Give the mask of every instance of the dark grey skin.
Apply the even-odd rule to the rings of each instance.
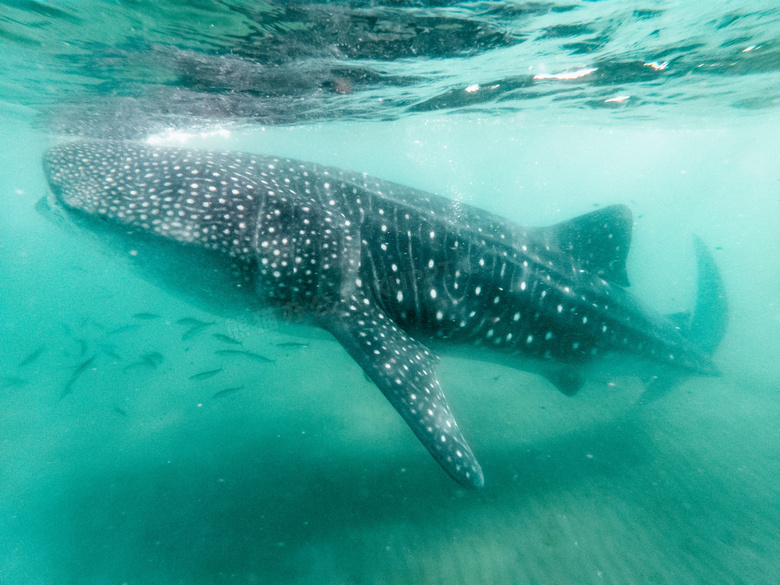
[[[725,331],[726,309],[721,280],[705,247],[699,243],[700,296],[695,317],[685,325],[646,309],[626,291],[625,261],[630,243],[632,219],[626,206],[611,206],[548,228],[525,228],[478,209],[414,189],[356,173],[293,160],[239,153],[157,148],[134,142],[75,142],[49,150],[43,162],[54,196],[52,206],[138,265],[150,277],[217,314],[234,316],[274,305],[290,317],[329,330],[379,388],[442,467],[461,485],[478,489],[484,485],[482,470],[456,424],[435,374],[437,358],[428,346],[447,351],[462,348],[468,353],[542,374],[564,393],[574,394],[588,376],[610,376],[643,361],[642,373],[718,374],[710,356]]]

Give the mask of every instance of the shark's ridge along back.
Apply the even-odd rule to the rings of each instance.
[[[442,467],[461,485],[478,488],[485,483],[480,466],[460,431],[434,371],[438,360],[430,345],[443,352],[468,347],[470,354],[541,374],[567,395],[575,394],[587,378],[612,377],[622,368],[638,373],[629,358],[640,359],[653,372],[717,374],[710,356],[725,331],[725,300],[719,275],[705,247],[697,245],[703,288],[697,308],[709,314],[693,318],[691,330],[682,332],[676,323],[645,308],[623,288],[628,285],[625,263],[631,239],[632,218],[629,208],[616,204],[547,228],[522,227],[487,212],[414,189],[362,174],[289,159],[240,153],[160,148],[137,143],[86,141],[58,146],[47,153],[43,162],[58,207],[79,225],[114,243],[141,242],[150,252],[132,258],[153,273],[164,248],[166,261],[187,258],[177,269],[193,275],[192,287],[204,293],[189,297],[232,300],[247,311],[263,304],[292,309],[332,333],[387,398]]]

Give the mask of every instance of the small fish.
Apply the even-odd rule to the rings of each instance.
[[[146,367],[154,369],[158,367],[164,360],[164,357],[159,352],[152,352],[141,355],[139,360],[128,365],[124,368],[124,372],[141,367]]]
[[[185,326],[190,326],[190,327],[204,324],[205,322],[194,318],[186,317],[176,321],[177,324]]]
[[[133,331],[139,329],[139,325],[135,324],[131,324],[122,326],[107,332],[107,335],[114,335],[128,332]]]
[[[86,340],[82,339],[78,339],[76,340],[79,345],[80,350],[79,355],[79,357],[82,357],[87,353],[88,349],[88,344]]]
[[[160,315],[154,313],[144,312],[140,312],[142,313],[137,313],[132,315],[133,318],[140,320],[151,320],[160,318]]]
[[[0,377],[0,389],[4,389],[12,387],[24,386],[30,382],[25,379],[17,377]]]
[[[182,341],[187,341],[192,339],[201,333],[206,329],[214,325],[214,322],[210,322],[206,323],[201,323],[192,327],[181,336]]]
[[[237,340],[229,336],[223,334],[217,333],[213,333],[212,336],[218,340],[228,344],[243,345],[243,342]]]
[[[149,363],[151,366],[156,367],[160,365],[164,360],[164,356],[158,352],[152,352],[141,355],[141,358],[144,362]]]
[[[243,389],[245,385],[239,385],[241,386],[230,387],[219,391],[212,395],[212,398],[218,398],[238,391]]]
[[[113,409],[114,412],[121,415],[126,417],[127,415],[127,411],[124,409],[118,406],[115,406]]]
[[[190,380],[204,380],[212,377],[223,371],[223,368],[213,370],[205,371],[193,375],[188,378]]]
[[[93,354],[92,356],[80,364],[75,370],[66,384],[64,389],[60,396],[60,400],[72,392],[72,388],[78,379],[92,364],[96,358],[96,354]]]
[[[215,351],[215,355],[230,357],[244,357],[258,361],[264,363],[275,363],[275,360],[266,357],[256,353],[250,351],[242,350],[219,350]]]
[[[28,355],[20,362],[19,367],[24,367],[31,364],[35,361],[42,355],[47,346],[43,345]]]
[[[275,347],[288,348],[309,348],[309,343],[291,342],[283,342],[281,343],[277,343]]]
[[[98,344],[101,351],[110,357],[121,362],[122,358],[115,351],[117,345],[109,344]]]
[[[128,371],[140,368],[156,368],[155,365],[147,361],[137,361],[129,364],[123,368],[123,371]]]

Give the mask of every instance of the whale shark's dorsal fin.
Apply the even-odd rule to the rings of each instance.
[[[626,261],[631,241],[633,223],[632,214],[629,208],[623,205],[613,205],[585,214],[541,230],[549,236],[551,244],[555,244],[562,251],[570,255],[583,269],[596,274],[604,279],[624,287],[629,285],[626,269]]]
[[[463,486],[477,489],[483,487],[484,479],[480,466],[460,431],[447,402],[435,373],[435,368],[438,358],[424,346],[406,334],[372,302],[359,293],[345,300],[330,314],[321,318],[321,325],[333,334],[350,355],[378,387],[423,444],[449,475]]]

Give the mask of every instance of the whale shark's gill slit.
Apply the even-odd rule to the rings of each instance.
[[[381,296],[379,298],[379,303],[385,311],[389,312],[395,304],[394,294],[402,288],[387,275],[391,275],[391,266],[393,262],[391,249],[392,245],[391,239],[393,232],[392,227],[388,225],[387,209],[379,206],[378,211],[383,212],[378,217],[378,221],[371,224],[373,231],[371,243],[374,249],[372,256],[376,272],[380,275],[382,284]]]
[[[463,290],[459,290],[461,287],[453,282],[455,268],[454,262],[451,258],[451,253],[452,245],[450,239],[457,239],[457,237],[445,232],[441,248],[432,268],[434,277],[439,284],[443,299],[451,309],[451,320],[455,322],[459,321],[459,314],[461,310],[458,306],[463,296]]]
[[[350,355],[378,387],[426,448],[451,477],[465,487],[480,488],[485,484],[480,466],[459,429],[435,374],[437,359],[428,349],[405,333],[373,303],[366,304],[364,298],[354,297],[342,303],[334,313],[322,319],[321,325],[333,334]]]
[[[396,286],[393,280],[395,274],[390,274],[385,272],[381,272],[382,268],[379,264],[379,255],[372,252],[375,248],[374,243],[375,234],[369,233],[364,233],[364,237],[361,242],[362,246],[362,254],[364,266],[368,266],[370,270],[370,278],[368,278],[374,299],[384,310],[388,309],[387,304],[390,296],[396,288]],[[363,231],[368,232],[368,228]]]
[[[319,203],[315,199],[269,192],[260,206],[253,244],[260,262],[258,290],[268,297],[287,301],[293,309],[304,309],[294,305],[303,300],[308,307],[314,303],[316,311],[323,312],[352,292],[356,284],[360,262],[360,229],[347,220],[343,214]]]
[[[422,318],[422,314],[420,292],[414,270],[414,260],[415,258],[414,249],[420,249],[422,241],[422,221],[416,226],[416,233],[410,226],[407,232],[408,240],[408,261],[409,263],[408,280],[411,289],[411,293],[414,303],[414,314],[413,318],[418,320]]]
[[[393,239],[388,245],[388,253],[385,263],[385,270],[387,286],[385,292],[387,299],[385,306],[388,310],[388,314],[396,318],[408,315],[409,292],[407,285],[404,269],[405,264],[404,259],[406,254],[402,249],[402,241],[405,245],[405,228],[400,220],[398,206],[392,204],[392,214],[394,229]]]

